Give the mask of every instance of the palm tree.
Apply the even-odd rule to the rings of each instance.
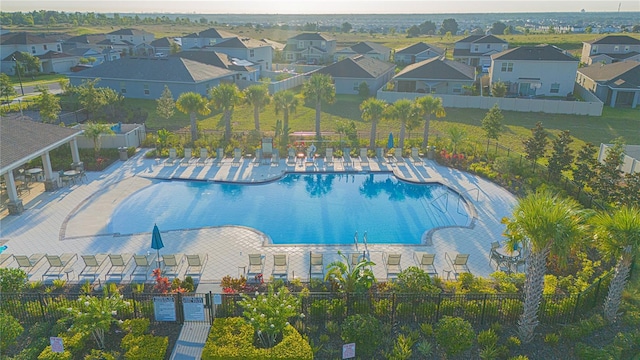
[[[387,107],[384,116],[388,119],[395,119],[399,120],[401,125],[398,146],[400,149],[404,149],[404,140],[407,124],[410,121],[417,115],[416,109],[411,101],[407,99],[400,99],[391,105]]]
[[[424,96],[416,100],[416,105],[419,110],[420,115],[424,117],[425,125],[424,127],[422,147],[427,149],[431,115],[435,115],[438,119],[447,115],[444,108],[442,105],[442,98],[435,98],[431,96]]]
[[[206,115],[210,113],[210,109],[207,105],[207,100],[200,94],[193,92],[187,92],[181,94],[176,102],[176,108],[180,111],[190,116],[190,128],[192,141],[195,142],[198,136],[196,120],[196,114]]]
[[[372,286],[375,281],[375,277],[370,267],[376,264],[365,258],[360,259],[357,264],[353,265],[348,257],[339,251],[338,254],[342,257],[342,261],[338,260],[333,262],[328,265],[326,274],[324,280],[333,282],[337,286],[339,291],[350,293],[355,292],[362,292],[366,291]]]
[[[108,124],[88,122],[84,127],[83,135],[93,140],[94,146],[94,153],[97,159],[101,146],[101,134],[113,134],[114,132]]]
[[[219,110],[223,110],[224,114],[225,132],[225,140],[229,140],[231,137],[231,118],[235,106],[241,104],[243,100],[243,95],[236,84],[224,83],[216,87],[210,89],[209,95],[213,106]]]
[[[454,154],[457,153],[457,150],[460,144],[461,144],[466,140],[467,136],[467,134],[465,130],[460,128],[456,126],[451,126],[453,127],[448,128],[447,132],[449,136],[452,145],[452,149]]]
[[[560,260],[564,259],[584,230],[584,219],[577,202],[571,199],[561,198],[547,191],[539,191],[520,199],[513,212],[512,219],[502,219],[506,226],[506,235],[509,239],[507,244],[515,249],[520,243],[522,247],[521,252],[525,257],[527,271],[524,287],[524,309],[519,321],[518,331],[522,342],[527,343],[532,340],[538,321],[537,315],[542,296],[547,257],[551,254],[556,255]]]
[[[265,85],[252,85],[244,90],[244,95],[246,103],[252,105],[254,109],[254,122],[255,130],[259,132],[260,130],[259,114],[261,109],[263,109],[266,105],[270,103],[271,97],[270,98],[268,87]]]
[[[383,116],[387,104],[384,100],[373,98],[369,98],[362,102],[360,106],[360,110],[362,111],[362,118],[363,120],[371,122],[370,145],[369,144],[370,149],[375,149],[376,128],[379,121]]]
[[[286,140],[282,142],[287,144],[287,140],[289,132],[289,113],[295,113],[296,109],[299,104],[299,100],[298,99],[293,92],[289,90],[284,90],[286,91],[281,91],[274,94],[274,100],[275,110],[276,116],[281,110],[283,113],[283,125],[282,129],[283,139]]]
[[[623,290],[628,280],[631,265],[634,257],[640,255],[640,209],[628,206],[624,206],[615,210],[612,214],[606,213],[599,214],[594,218],[595,232],[595,239],[602,253],[610,259],[617,258],[614,276],[610,284],[608,295],[605,301],[604,308],[604,315],[606,320],[611,321],[615,321],[621,301]]]
[[[305,99],[315,101],[316,119],[315,125],[316,131],[316,136],[319,140],[321,136],[320,131],[320,123],[321,105],[322,101],[329,103],[333,103],[335,100],[335,87],[331,76],[329,75],[316,73],[312,75],[310,79],[303,86],[303,94]]]

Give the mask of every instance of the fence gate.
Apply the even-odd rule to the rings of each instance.
[[[210,297],[210,293],[196,293],[187,295],[178,294],[176,307],[177,317],[181,323],[197,323],[211,325],[213,321],[213,316],[212,303]]]

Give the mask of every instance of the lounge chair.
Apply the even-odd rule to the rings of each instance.
[[[384,152],[383,148],[378,147],[377,149],[376,147],[376,160],[381,163],[384,163],[386,160],[384,156]]]
[[[111,266],[105,275],[105,282],[108,277],[117,276],[122,280],[127,271],[127,267],[131,261],[132,257],[131,255],[111,254],[108,255],[111,265]]]
[[[261,254],[249,254],[249,264],[247,268],[247,272],[246,276],[248,282],[254,279],[259,275],[262,275],[264,271],[264,256]]]
[[[333,148],[327,148],[326,150],[325,159],[324,161],[325,165],[333,165],[333,160],[334,162],[333,155]]]
[[[169,165],[173,166],[176,161],[177,157],[177,153],[175,148],[170,148],[169,151],[169,157],[165,160],[164,164],[165,166]]]
[[[396,163],[404,163],[404,160],[402,152],[402,148],[395,148],[394,151],[394,156]]]
[[[268,137],[270,138],[262,138],[261,152],[261,156],[262,160],[265,164],[270,164],[272,156],[273,156],[273,138]]]
[[[198,160],[198,164],[205,165],[208,157],[208,150],[205,148],[201,148],[200,151],[200,156]]]
[[[343,151],[343,165],[344,167],[351,166],[353,165],[353,161],[350,155],[351,148],[344,148]]]
[[[255,166],[259,166],[262,163],[263,159],[262,154],[262,150],[260,149],[256,149],[254,162]],[[270,159],[269,160],[270,162]]]
[[[422,158],[421,158],[419,153],[418,148],[413,147],[411,150],[411,158],[414,164],[422,164],[423,162]]]
[[[17,261],[18,267],[27,273],[27,278],[31,277],[40,267],[39,263],[45,256],[45,254],[34,254],[28,257],[25,255],[14,255],[14,259]]]
[[[184,151],[184,156],[180,163],[180,165],[188,165],[191,163],[192,159],[192,149],[190,148],[185,148]]]
[[[383,253],[383,260],[385,267],[387,275],[387,279],[391,279],[393,277],[397,277],[400,272],[402,272],[401,263],[401,254],[389,254]]]
[[[282,279],[287,280],[288,276],[288,260],[286,254],[273,254],[274,261],[274,265],[272,271],[272,275],[274,278],[278,277]]]
[[[280,161],[279,150],[280,149],[274,149],[273,152],[271,159],[270,165],[273,165],[278,166]]]
[[[49,268],[43,273],[42,278],[43,280],[48,277],[55,277],[59,278],[63,275],[67,275],[68,279],[69,273],[73,271],[72,267],[77,260],[77,254],[73,253],[65,253],[59,256],[57,255],[46,255],[46,258],[49,264]]]
[[[196,276],[200,277],[202,274],[205,266],[208,259],[208,254],[201,255],[200,253],[195,255],[186,255],[187,263],[187,268],[185,276]]]
[[[2,268],[8,265],[12,262],[14,258],[12,254],[8,254],[8,253],[6,254],[0,254],[0,268]]]
[[[434,265],[435,254],[430,254],[422,252],[414,252],[414,258],[418,267],[425,271],[428,275],[433,276],[437,276],[438,274],[436,269]]]
[[[351,253],[349,259],[350,257],[350,260],[351,266],[355,266],[363,260],[369,260],[367,257],[365,252],[357,252],[355,253]]]
[[[295,166],[296,162],[296,156],[294,148],[289,148],[288,150],[287,165]]]
[[[217,148],[216,151],[216,163],[219,165],[221,165],[224,158],[224,149],[222,148]]]
[[[360,163],[363,164],[367,164],[367,166],[369,162],[368,159],[368,149],[366,148],[361,148],[360,151]]]
[[[144,255],[133,255],[135,267],[130,275],[130,279],[137,276],[144,276],[145,280],[148,280],[148,275],[150,274],[151,266],[152,262],[151,261],[150,256]]]
[[[469,254],[457,254],[453,260],[449,257],[447,253],[445,253],[445,256],[449,263],[450,263],[451,269],[456,279],[460,273],[471,273],[467,265],[468,257],[469,259]]]
[[[323,253],[310,253],[310,258],[309,279],[314,278],[314,275],[317,276],[319,275],[320,279],[324,279],[325,272],[323,260]]]
[[[80,255],[85,265],[78,275],[78,279],[85,277],[92,277],[94,281],[99,275],[101,270],[101,269],[107,258],[107,256],[103,254],[99,255]]]
[[[232,161],[232,165],[237,165],[239,166],[241,161],[242,155],[242,153],[240,149],[239,148],[235,148],[234,151],[234,156]]]
[[[168,255],[163,255],[162,258],[163,264],[162,275],[166,277],[174,277],[174,278],[179,276],[180,270],[182,264],[183,256],[182,254],[170,254]]]

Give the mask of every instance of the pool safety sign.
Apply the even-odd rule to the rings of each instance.
[[[173,296],[166,297],[153,297],[154,305],[154,315],[156,321],[176,321],[176,313],[175,300]]]
[[[350,344],[345,344],[343,345],[342,354],[342,359],[348,359],[355,358],[356,354],[355,351],[356,347],[356,343],[348,343]]]
[[[60,337],[50,337],[51,352],[56,353],[62,353],[64,352],[63,339]]]
[[[204,298],[200,297],[188,297],[186,296],[182,298],[184,317],[184,321],[205,321],[204,304]]]

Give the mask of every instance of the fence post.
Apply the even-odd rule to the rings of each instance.
[[[392,304],[391,319],[391,323],[392,329],[395,329],[396,313],[396,294],[395,291],[392,295]]]
[[[599,296],[599,292],[602,279],[602,277],[600,277],[596,286],[596,289],[594,299],[593,307],[595,307],[597,304]]]
[[[136,302],[136,293],[134,292],[132,292],[132,296],[133,310],[134,318],[138,318],[138,312]]]
[[[484,324],[485,311],[486,307],[487,295],[489,295],[485,293],[483,297],[483,306],[482,306],[480,322],[481,325]]]
[[[440,309],[442,293],[440,292],[438,295],[438,299],[437,304],[435,318],[433,323],[437,323],[439,319]]]
[[[44,305],[42,295],[42,293],[38,293],[38,298],[40,306],[42,317],[45,321],[47,320],[46,315],[46,313],[44,309]]]
[[[576,299],[576,301],[573,314],[572,317],[572,321],[575,321],[576,316],[578,309],[581,296],[582,293],[578,293]]]
[[[214,312],[214,306],[212,296],[212,291],[207,292],[209,293],[205,293],[205,308],[209,307],[209,313],[210,325],[213,325],[214,317],[215,319]]]

